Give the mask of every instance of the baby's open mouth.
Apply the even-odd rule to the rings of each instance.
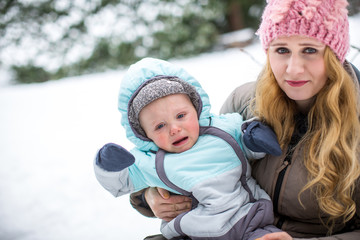
[[[183,137],[185,138],[181,138],[180,140],[174,142],[173,145],[177,146],[182,144],[183,142],[187,141],[188,137]]]

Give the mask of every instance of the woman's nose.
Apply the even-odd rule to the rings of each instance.
[[[296,75],[304,72],[304,64],[303,59],[299,56],[295,54],[294,54],[289,57],[287,64],[286,72],[292,76],[296,76]]]

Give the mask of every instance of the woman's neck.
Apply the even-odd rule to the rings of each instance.
[[[301,112],[303,114],[307,114],[312,106],[315,100],[315,96],[311,98],[306,100],[295,100],[297,106],[300,113]]]

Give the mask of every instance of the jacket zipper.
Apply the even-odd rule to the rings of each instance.
[[[278,214],[279,218],[278,223],[277,221],[276,225],[280,230],[285,220],[285,216],[283,216],[278,213],[279,203],[279,197],[282,186],[284,179],[284,177],[288,168],[291,164],[292,157],[296,146],[307,130],[307,116],[299,114],[295,121],[296,121],[296,125],[295,129],[298,130],[294,132],[292,136],[289,144],[287,150],[286,156],[284,160],[282,165],[283,169],[279,172],[276,183],[274,191],[273,199],[274,213]]]
[[[292,150],[292,146],[289,146],[286,158],[284,160],[282,165],[283,169],[279,172],[275,187],[273,198],[273,202],[274,210],[275,213],[278,213],[279,197],[282,186],[286,172],[291,163],[292,153],[291,148]],[[283,218],[281,215],[276,225],[280,230],[284,222],[284,217]]]

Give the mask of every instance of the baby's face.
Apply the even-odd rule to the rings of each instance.
[[[139,118],[140,123],[146,134],[158,147],[163,149],[168,152],[180,153],[190,149],[197,141],[199,134],[199,126],[197,113],[195,108],[189,98],[186,94],[173,94],[157,99],[146,106],[140,111]]]

